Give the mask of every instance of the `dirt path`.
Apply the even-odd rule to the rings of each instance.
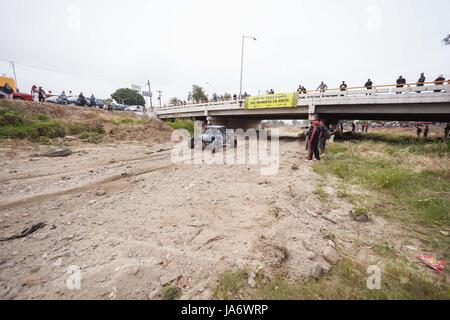
[[[364,245],[369,246],[384,239],[390,239],[400,246],[400,229],[378,218],[367,224],[356,223],[348,216],[352,206],[335,195],[334,181],[325,181],[313,172],[311,163],[306,162],[304,146],[296,141],[281,143],[281,167],[278,175],[264,177],[257,166],[180,165],[172,164],[169,144],[150,147],[142,143],[109,145],[78,145],[73,147],[75,154],[67,158],[36,158],[32,155],[39,151],[32,148],[0,148],[0,237],[15,234],[36,223],[46,221],[46,227],[27,238],[0,243],[0,298],[41,299],[49,298],[64,299],[158,299],[156,293],[165,284],[172,283],[182,288],[184,298],[211,299],[218,275],[225,270],[244,267],[256,269],[263,268],[269,273],[282,268],[291,278],[307,275],[315,262],[328,265],[320,254],[333,237],[340,247],[352,250],[355,238],[363,238]],[[82,279],[80,290],[69,290],[66,286],[68,266],[80,266]],[[328,196],[327,201],[321,201],[315,191],[323,184]],[[307,257],[307,252],[314,252],[318,257],[311,259]],[[359,255],[364,257],[364,249]]]

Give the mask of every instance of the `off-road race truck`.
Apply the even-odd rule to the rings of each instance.
[[[212,125],[207,127],[203,134],[200,135],[191,139],[190,144],[190,148],[193,149],[197,146],[201,144],[203,150],[209,146],[213,153],[225,147],[229,146],[235,148],[237,147],[237,140],[232,133],[228,132],[225,126]]]

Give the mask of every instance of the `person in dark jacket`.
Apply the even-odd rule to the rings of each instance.
[[[320,155],[322,155],[325,153],[326,147],[326,142],[330,137],[331,136],[329,128],[326,125],[324,120],[321,120],[320,123],[319,127],[321,131],[321,134],[319,142],[319,147]]]
[[[423,131],[421,127],[418,126],[416,132],[418,138],[420,139]]]
[[[406,79],[401,76],[397,79],[396,84],[397,82],[397,88],[403,88],[406,83]],[[397,92],[397,94],[401,94],[401,92]]]
[[[78,97],[78,101],[81,106],[85,106],[88,105],[87,101],[84,95],[82,94],[84,93],[80,93],[80,95]]]
[[[428,137],[429,131],[429,127],[430,126],[426,125],[424,131],[424,140],[426,141]]]
[[[425,81],[426,83],[426,78],[424,74],[425,73],[421,73],[420,77],[417,82],[417,86],[424,86]]]
[[[7,83],[5,83],[5,84],[1,89],[1,90],[4,94],[6,99],[9,100],[13,100],[13,96],[14,92],[13,88]]]
[[[42,87],[39,87],[38,92],[39,98],[39,102],[45,102],[46,100],[46,96],[47,98],[45,91]]]
[[[90,98],[91,103],[91,107],[96,107],[97,105],[96,99],[93,93]]]
[[[448,139],[450,131],[450,123],[447,123],[447,125],[444,130],[444,140],[446,141]]]
[[[435,85],[438,86],[444,85],[445,81],[445,79],[443,75],[440,75],[439,77],[435,79]],[[441,92],[441,90],[434,90],[434,92]]]
[[[372,90],[373,88],[373,81],[372,83],[371,79],[368,79],[364,86],[366,86],[364,87],[368,90]],[[368,95],[367,93],[366,95]]]
[[[356,133],[356,125],[353,121],[352,125],[352,129],[351,133],[353,134]]]
[[[319,127],[320,123],[319,121],[313,121],[312,128],[311,126],[310,131],[308,135],[308,161],[312,161],[314,156],[316,160],[320,161],[319,143],[320,141],[321,135],[321,131]]]

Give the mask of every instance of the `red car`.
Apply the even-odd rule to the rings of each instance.
[[[32,101],[33,101],[32,95],[23,93],[19,93],[15,92],[14,94],[13,92],[13,99],[15,100]]]

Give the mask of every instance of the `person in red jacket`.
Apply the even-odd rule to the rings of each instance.
[[[308,133],[308,161],[312,161],[314,156],[316,160],[321,161],[320,156],[319,145],[320,139],[322,135],[322,131],[319,127],[321,122],[317,121],[313,121],[309,132]]]

